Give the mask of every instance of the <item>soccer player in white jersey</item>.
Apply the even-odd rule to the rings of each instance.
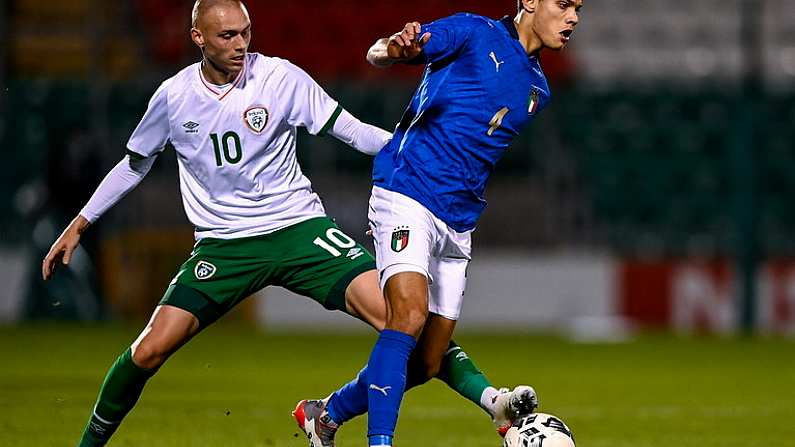
[[[304,72],[285,60],[248,52],[252,27],[246,9],[239,0],[199,0],[194,5],[192,39],[202,50],[203,58],[163,83],[153,95],[146,113],[128,141],[128,154],[105,178],[91,199],[53,245],[42,264],[43,278],[49,280],[58,264],[67,264],[86,229],[144,178],[159,153],[171,146],[177,153],[181,191],[186,214],[194,226],[197,244],[174,278],[143,332],[110,368],[78,446],[104,446],[139,398],[146,382],[176,350],[254,291],[276,284],[313,299],[329,309],[346,311],[380,330],[385,326],[386,308],[378,284],[373,257],[331,221],[298,164],[295,152],[297,127],[306,127],[311,134],[330,134],[366,154],[375,154],[392,138],[390,132],[362,123],[345,111]],[[452,346],[449,357],[458,357],[442,368],[447,384],[477,403],[486,390],[495,390],[457,346]],[[504,418],[512,410],[511,393],[503,393],[499,402],[482,404],[493,417]],[[440,369],[428,370],[420,357],[413,371],[417,384],[427,380]]]

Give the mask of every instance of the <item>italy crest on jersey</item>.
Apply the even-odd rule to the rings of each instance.
[[[410,232],[408,227],[398,227],[393,231],[392,236],[391,243],[391,247],[394,252],[400,252],[408,246]]]
[[[259,106],[255,106],[246,110],[244,114],[244,120],[249,129],[258,134],[263,131],[268,121],[269,114],[266,108]]]
[[[532,115],[536,113],[540,102],[540,94],[537,88],[533,87],[530,93],[528,104],[528,114]]]

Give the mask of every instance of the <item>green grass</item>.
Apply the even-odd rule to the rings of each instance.
[[[617,345],[580,345],[549,337],[517,336],[486,336],[470,334],[457,339],[497,385],[531,383],[539,391],[543,410],[562,417],[573,429],[580,447],[616,447],[795,446],[795,342],[782,340],[689,339],[657,336]],[[305,397],[322,397],[350,378],[367,359],[373,336],[305,335],[267,335],[252,329],[221,326],[211,328],[183,349],[150,381],[140,402],[123,424],[110,446],[306,446],[304,438],[298,436],[289,412],[296,401]],[[19,328],[0,328],[0,446],[74,446],[88,415],[107,367],[137,334],[131,327],[28,326]],[[404,402],[397,433],[398,446],[498,447],[500,443],[484,413],[469,402],[459,398],[438,381],[410,392]],[[338,436],[338,446],[364,446],[365,417],[346,424]]]

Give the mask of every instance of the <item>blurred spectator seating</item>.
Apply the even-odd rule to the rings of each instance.
[[[137,47],[127,32],[130,28],[125,24],[123,2],[96,2],[89,0],[60,0],[55,2],[44,0],[10,0],[9,21],[14,37],[10,42],[9,51],[11,73],[17,77],[50,78],[81,78],[105,76],[115,79],[131,77],[137,57]]]
[[[330,0],[316,3],[256,1],[247,2],[253,23],[252,50],[268,55],[287,58],[313,75],[325,79],[351,77],[366,78],[403,77],[417,79],[419,69],[410,67],[398,67],[388,70],[375,70],[365,62],[365,52],[376,39],[398,31],[409,20],[428,21],[460,11],[470,11],[497,18],[513,11],[510,4],[485,3],[472,0],[460,2],[448,0],[407,0],[398,8],[390,4],[365,0]],[[150,42],[150,52],[159,63],[175,65],[186,64],[198,55],[187,34],[192,0],[163,2],[159,0],[135,0],[135,6]],[[569,64],[564,56],[552,54],[545,59],[545,66],[553,79],[567,76]]]
[[[768,249],[790,251],[795,248],[791,241],[782,246],[781,241],[792,235],[786,223],[795,221],[795,207],[788,206],[786,198],[795,192],[795,177],[790,174],[795,167],[795,133],[791,124],[795,114],[795,104],[791,95],[784,95],[775,99],[753,98],[740,99],[724,92],[701,92],[694,94],[664,90],[651,93],[618,90],[605,93],[568,91],[557,96],[559,103],[554,107],[563,122],[570,123],[570,128],[563,132],[568,146],[576,151],[594,212],[601,221],[606,223],[612,244],[636,247],[642,243],[685,249],[691,242],[698,250],[717,251],[730,249],[735,229],[733,223],[737,215],[738,169],[753,169],[756,200]],[[736,126],[751,125],[738,122],[738,105],[753,107],[756,130],[753,136],[753,165],[738,167],[735,152]]]
[[[795,126],[795,98],[789,93],[760,98],[739,98],[731,90],[689,91],[664,88],[651,90],[616,89],[604,91],[561,89],[547,112],[520,137],[501,162],[497,174],[536,178],[552,175],[539,160],[557,153],[569,154],[573,160],[565,175],[579,183],[594,223],[604,230],[604,241],[620,249],[631,250],[639,244],[652,244],[664,250],[687,250],[693,243],[709,250],[731,250],[738,182],[734,143],[738,104],[754,108],[755,126],[752,169],[765,246],[795,253],[795,236],[791,223],[795,221],[795,208],[790,204],[795,193]],[[13,184],[40,172],[46,161],[47,147],[58,145],[70,128],[86,127],[89,85],[73,82],[15,82],[10,85],[10,115],[4,145],[23,149],[9,152],[17,168],[3,176],[3,183]],[[378,83],[349,81],[329,83],[328,90],[350,110],[387,129],[393,128],[411,92],[411,87],[384,89]],[[107,100],[109,133],[111,142],[106,166],[116,162],[132,129],[136,125],[155,86],[146,82],[119,84],[111,89]],[[343,147],[332,138],[303,138],[298,151],[308,173],[367,176],[371,160]],[[564,195],[559,200],[573,200]]]

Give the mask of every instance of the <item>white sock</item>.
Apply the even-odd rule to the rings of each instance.
[[[501,394],[499,390],[493,387],[487,387],[483,392],[480,398],[480,405],[493,416],[494,416],[496,410],[495,409],[496,397]]]

